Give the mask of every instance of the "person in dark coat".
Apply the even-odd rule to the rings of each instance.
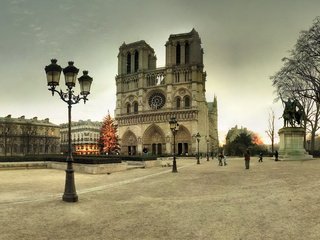
[[[249,149],[247,149],[244,155],[245,163],[245,169],[249,169],[250,161],[250,154]]]
[[[278,161],[278,151],[276,149],[275,154],[275,161]]]
[[[223,161],[222,163],[224,156],[222,152],[218,155],[219,165],[219,166],[223,166]]]
[[[263,162],[263,155],[260,151],[259,156],[259,161],[257,162]]]

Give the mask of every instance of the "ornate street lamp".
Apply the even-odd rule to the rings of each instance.
[[[198,147],[197,160],[197,164],[200,164],[200,160],[199,149],[199,144],[201,136],[199,133],[200,132],[198,132],[195,137],[196,137]]]
[[[178,124],[176,119],[175,117],[171,117],[170,121],[169,119],[170,128],[172,132],[173,136],[173,159],[172,172],[176,173],[177,172],[176,159],[176,154],[175,156],[176,149],[175,136],[177,132],[179,129],[179,124]]]
[[[88,75],[88,71],[83,71],[83,75],[78,79],[80,86],[80,95],[75,95],[72,89],[76,84],[76,80],[79,69],[73,66],[73,62],[68,62],[68,66],[63,69],[58,65],[56,59],[52,59],[51,64],[45,67],[45,71],[47,76],[47,84],[50,88],[48,90],[52,92],[52,97],[56,91],[62,100],[68,104],[68,155],[66,160],[67,164],[65,186],[65,190],[62,199],[67,202],[77,202],[78,198],[75,187],[74,175],[73,162],[72,152],[71,137],[71,108],[73,104],[78,104],[83,98],[84,103],[88,100],[87,97],[90,93],[90,89],[93,79]],[[55,89],[59,84],[62,69],[65,77],[65,84],[67,87],[67,92],[63,92],[62,90],[58,91]]]

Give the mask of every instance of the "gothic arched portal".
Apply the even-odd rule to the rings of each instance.
[[[187,155],[191,153],[192,152],[191,150],[192,138],[190,132],[187,128],[180,124],[179,129],[176,134],[176,154],[179,155]]]
[[[155,124],[153,124],[147,128],[143,135],[142,141],[143,145],[143,148],[147,150],[150,153],[154,155],[160,155],[166,152],[165,145],[165,135],[163,131],[160,127]]]
[[[121,153],[129,155],[136,155],[137,153],[137,138],[134,133],[130,130],[128,130],[123,134],[122,139]]]

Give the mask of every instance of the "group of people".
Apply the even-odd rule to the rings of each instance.
[[[249,169],[250,167],[250,153],[249,149],[247,149],[244,155],[245,165],[245,169]],[[225,155],[224,155],[222,151],[218,156],[219,166],[226,166],[227,164]],[[260,151],[259,158],[258,162],[263,162],[263,155]],[[279,161],[278,156],[278,152],[276,149],[274,156],[275,154],[275,161]]]

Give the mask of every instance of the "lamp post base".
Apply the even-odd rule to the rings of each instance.
[[[174,156],[173,161],[172,172],[175,173],[179,172],[177,170],[176,160]]]
[[[74,170],[72,169],[68,169],[67,168],[66,173],[65,191],[62,198],[63,201],[68,202],[76,202],[78,201],[78,197],[75,189],[74,172]]]

